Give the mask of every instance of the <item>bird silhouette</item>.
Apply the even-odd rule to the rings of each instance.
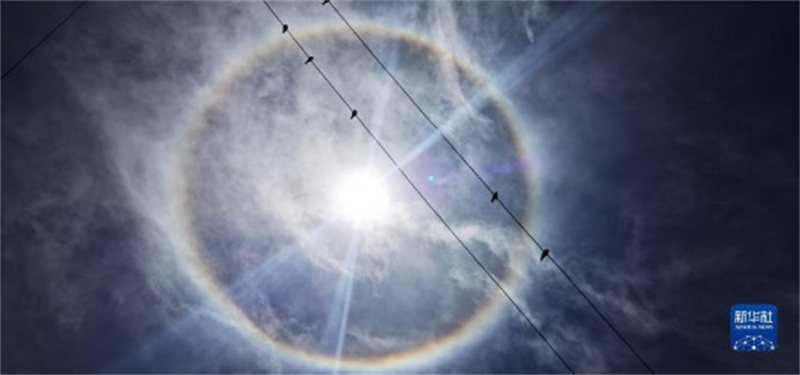
[[[312,62],[314,58],[313,56],[309,56],[307,60],[306,59],[305,64],[308,64]]]
[[[544,249],[540,257],[540,261],[543,261],[549,254],[549,249]]]
[[[357,110],[353,109],[355,110],[352,110],[351,116],[350,118],[351,120],[357,116],[358,114]]]
[[[283,26],[282,33],[286,33],[288,30],[288,26],[287,24],[283,24]]]
[[[491,203],[493,203],[499,199],[499,195],[498,192],[493,192],[491,199]]]
[[[331,0],[324,0],[322,3],[322,5],[328,4],[330,1]]]

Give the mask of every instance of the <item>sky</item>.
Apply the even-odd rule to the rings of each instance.
[[[428,201],[459,237],[455,238],[419,196],[300,51],[261,2],[91,2],[2,80],[1,327],[0,371],[7,373],[349,373],[356,372],[463,373],[563,373],[568,370],[459,244],[459,238],[503,286],[566,362],[578,373],[645,373],[646,369],[561,274],[499,206],[461,160],[356,39],[332,8],[316,2],[270,2],[316,63]],[[452,144],[657,373],[795,373],[799,372],[798,113],[798,2],[509,2],[341,1],[336,6]],[[2,67],[3,73],[75,7],[75,2],[2,2]],[[770,353],[739,353],[730,348],[729,315],[732,305],[772,304],[778,308],[778,348]],[[355,208],[378,213],[360,222],[351,219]]]

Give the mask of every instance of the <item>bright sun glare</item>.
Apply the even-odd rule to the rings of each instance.
[[[389,199],[387,191],[379,179],[369,173],[363,172],[359,172],[351,175],[342,182],[337,191],[336,200],[337,212],[350,221],[355,224],[370,224],[386,217],[389,209]]]

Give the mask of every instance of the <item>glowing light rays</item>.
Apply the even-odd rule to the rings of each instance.
[[[210,304],[228,318],[231,325],[237,327],[243,335],[255,343],[261,343],[264,351],[281,353],[286,360],[324,370],[339,369],[350,371],[383,369],[416,368],[450,356],[454,350],[470,345],[497,321],[504,306],[502,297],[493,296],[454,329],[418,346],[398,352],[372,357],[343,356],[339,338],[345,332],[352,291],[353,277],[341,279],[336,288],[343,291],[336,298],[340,313],[338,317],[331,315],[328,319],[338,320],[337,347],[338,355],[334,356],[294,346],[270,335],[251,320],[225,288],[216,287],[214,278],[209,267],[201,262],[204,245],[197,237],[196,230],[188,219],[193,211],[190,199],[184,198],[176,200],[181,207],[177,210],[186,217],[185,241],[189,244],[187,251],[181,251],[178,255],[186,261],[178,263],[191,278],[197,278],[199,290],[204,290]],[[188,144],[179,167],[175,191],[186,194],[188,183],[186,170],[196,152],[197,139],[203,136],[207,123],[204,115],[209,108],[214,108],[244,74],[279,48],[287,47],[291,41],[281,40],[254,52],[211,86],[201,102],[187,130]],[[428,42],[408,32],[385,29],[369,25],[358,25],[359,29],[378,36],[401,41],[420,48],[426,54],[451,60],[463,72],[475,78],[475,84],[495,95],[495,90],[485,86],[487,81],[476,76],[475,69]],[[508,132],[511,143],[517,153],[524,153],[513,114],[500,96],[492,96],[491,100]],[[327,36],[336,32],[337,28],[322,27],[294,34],[299,38]],[[518,287],[525,275],[512,274],[502,282],[511,288]],[[345,263],[352,257],[353,268],[357,257],[348,250]],[[515,258],[513,262],[526,262],[525,258]],[[523,181],[528,182],[527,176],[523,175]]]

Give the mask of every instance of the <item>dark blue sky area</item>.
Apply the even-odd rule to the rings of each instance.
[[[477,58],[490,79],[504,79],[501,89],[518,115],[525,133],[536,139],[537,235],[658,373],[798,373],[799,226],[799,24],[798,2],[664,2],[546,3],[546,11],[525,28],[519,25],[520,2],[457,2],[452,5],[455,33],[479,47],[488,34],[493,49]],[[236,51],[237,36],[277,26],[255,3],[149,3],[98,2],[89,4],[2,82],[2,373],[189,372],[194,373],[296,371],[314,370],[285,363],[279,366],[248,351],[240,338],[210,317],[192,315],[200,298],[187,286],[154,277],[155,267],[168,274],[173,261],[149,239],[164,236],[131,207],[132,193],[117,177],[116,168],[127,168],[148,182],[147,166],[116,164],[110,155],[122,141],[107,113],[128,119],[163,111],[159,104],[136,99],[153,92],[121,85],[131,98],[104,96],[99,84],[117,85],[109,73],[171,88],[206,82],[212,74],[198,46],[176,44],[187,39],[202,44],[203,27],[213,31],[218,54]],[[546,289],[532,284],[522,296],[542,330],[578,372],[643,373],[644,368],[557,274],[534,262],[530,273],[553,276]],[[557,373],[565,370],[509,307],[495,329],[478,343],[429,368],[425,372],[500,373]],[[2,2],[2,67],[4,72],[73,8],[74,3]],[[772,304],[778,307],[778,350],[768,353],[737,353],[729,345],[729,310],[734,304]],[[414,8],[421,25],[436,16],[432,5],[420,2],[376,3],[345,4],[346,11],[377,22],[390,17],[386,11]],[[167,129],[146,129],[152,139],[169,137]],[[169,335],[192,323],[211,328]],[[520,75],[503,77],[512,64]],[[110,69],[94,72],[101,63]]]

